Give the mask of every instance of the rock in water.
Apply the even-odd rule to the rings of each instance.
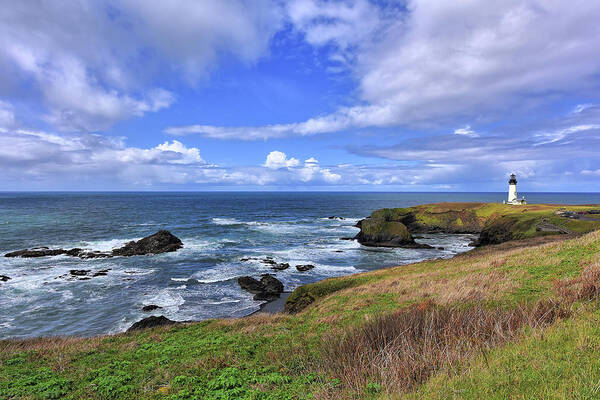
[[[142,307],[142,311],[146,312],[150,312],[155,310],[158,309],[159,309],[163,308],[157,305],[146,305]]]
[[[273,275],[267,274],[263,274],[260,281],[264,286],[264,292],[271,295],[275,295],[278,297],[283,291],[284,287],[281,281],[277,280]]]
[[[361,231],[356,235],[355,239],[359,241],[362,245],[369,246],[392,247],[427,248],[432,248],[429,245],[416,243],[407,228],[402,222],[386,220],[385,218],[368,218],[360,221],[360,226]]]
[[[54,256],[68,253],[63,249],[57,249],[39,248],[37,249],[30,249],[20,250],[12,252],[5,254],[5,257],[18,257],[29,258],[49,256]]]
[[[93,258],[104,258],[116,256],[130,256],[152,254],[157,254],[176,251],[184,246],[181,240],[166,230],[161,230],[152,235],[136,241],[132,241],[120,248],[115,249],[110,253],[91,251],[76,248],[68,250],[62,249],[50,249],[46,247],[42,247],[15,251],[5,254],[5,257],[22,257],[26,258],[50,256],[65,255],[86,259]]]
[[[242,289],[254,294],[256,294],[260,293],[264,291],[264,285],[259,281],[251,277],[248,276],[238,277],[238,283]]]
[[[261,275],[260,281],[252,277],[246,276],[238,278],[238,283],[242,289],[254,294],[254,300],[272,300],[280,296],[283,291],[283,284],[273,276],[268,274]]]
[[[315,266],[310,264],[307,264],[303,265],[297,265],[296,268],[297,270],[302,272],[307,271],[311,269],[315,268]]]
[[[290,264],[288,263],[276,263],[278,264],[274,264],[271,268],[274,270],[284,270],[290,267]]]
[[[12,278],[9,277],[4,275],[0,275],[0,281],[2,282],[6,282]]]
[[[90,271],[91,270],[70,270],[70,274],[73,276],[83,276],[87,275]]]
[[[184,246],[181,240],[166,230],[161,230],[152,235],[139,240],[140,241],[132,241],[120,248],[112,250],[112,255],[117,256],[129,256],[151,254],[157,254],[176,251]]]
[[[154,327],[171,325],[179,323],[171,320],[163,316],[150,316],[139,321],[133,324],[127,331],[127,332],[145,329]]]

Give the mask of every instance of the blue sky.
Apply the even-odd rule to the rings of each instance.
[[[3,190],[263,190],[504,191],[509,173],[518,174],[520,191],[599,191],[600,174],[600,23],[600,3],[587,1],[505,0],[492,7],[484,0],[338,1],[306,0],[176,0],[150,3],[141,0],[52,2],[32,0],[6,3],[0,11],[0,180]]]

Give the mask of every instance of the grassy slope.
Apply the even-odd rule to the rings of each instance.
[[[309,294],[318,300],[300,314],[270,316],[258,315],[236,320],[219,320],[148,330],[143,332],[85,339],[63,338],[0,342],[0,398],[117,398],[224,399],[247,398],[265,399],[308,398],[338,398],[350,395],[339,384],[338,380],[315,373],[323,335],[331,335],[372,320],[374,316],[427,300],[444,305],[484,302],[491,307],[510,307],[518,303],[529,302],[552,295],[554,280],[576,277],[585,266],[600,262],[600,232],[594,232],[575,239],[551,242],[533,247],[520,247],[516,244],[478,249],[450,260],[435,260],[323,281],[303,288],[296,293]],[[475,398],[505,398],[508,390],[513,398],[527,398],[551,395],[558,397],[586,397],[598,388],[600,349],[599,313],[588,306],[574,319],[560,322],[552,327],[525,335],[523,340],[491,351],[486,360],[475,359],[463,366],[459,375],[440,372],[418,390],[418,398],[458,397]],[[375,383],[357,396],[378,397]]]
[[[487,357],[487,363],[482,356],[471,362],[466,373],[457,376],[441,373],[431,379],[415,393],[407,396],[416,399],[426,398],[433,399],[452,399],[458,397],[468,399],[500,399],[515,398],[530,399],[553,398],[578,398],[585,399],[600,398],[600,318],[600,311],[596,310],[583,310],[581,315],[573,319],[560,322],[553,326],[541,331],[527,332],[525,339],[494,350]]]
[[[401,220],[410,213],[415,219],[413,228],[419,226],[431,228],[437,227],[443,230],[473,232],[481,231],[485,226],[500,218],[504,219],[509,222],[509,228],[513,231],[515,239],[523,239],[544,234],[535,231],[535,226],[544,219],[551,223],[577,233],[589,232],[600,227],[600,222],[596,221],[577,220],[565,218],[554,214],[557,210],[564,208],[569,211],[599,210],[600,206],[590,206],[582,205],[568,206],[540,204],[521,206],[516,206],[491,203],[474,203],[439,203],[422,205],[409,208],[385,209],[375,211],[372,215],[372,219],[393,220]]]

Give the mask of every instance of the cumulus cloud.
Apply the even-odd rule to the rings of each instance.
[[[156,149],[162,152],[171,152],[177,158],[172,162],[180,164],[185,164],[204,163],[204,161],[200,155],[198,148],[188,148],[184,146],[181,142],[174,140],[172,143],[166,142],[157,146]]]
[[[289,159],[285,153],[278,151],[272,151],[267,156],[266,161],[262,166],[274,170],[280,170],[285,169],[286,179],[289,183],[298,180],[302,182],[321,181],[328,183],[336,183],[341,179],[341,175],[331,171],[329,168],[321,168],[318,160],[313,157],[307,158],[302,166],[297,158],[290,157]]]
[[[270,0],[258,0],[250,2],[230,0],[179,0],[168,2],[148,2],[139,0],[111,1],[84,1],[73,2],[47,2],[41,1],[13,2],[0,13],[0,75],[16,83],[17,88],[0,85],[0,89],[18,95],[18,85],[22,84],[39,91],[43,103],[49,110],[46,119],[60,128],[69,130],[92,131],[103,129],[120,120],[158,111],[171,105],[175,99],[174,95],[165,89],[152,85],[157,75],[164,70],[173,72],[188,82],[195,83],[217,62],[220,55],[229,55],[246,62],[252,62],[267,51],[269,39],[281,23],[280,8]]]
[[[299,165],[299,161],[293,157],[288,159],[285,153],[278,151],[271,151],[267,156],[264,166],[271,169],[277,169],[295,167]]]
[[[385,18],[385,13],[380,10],[373,29],[368,16],[365,31],[349,29],[359,23],[358,10],[370,9],[377,4],[363,1],[349,2],[298,1],[287,8],[296,29],[304,32],[307,41],[317,47],[335,45],[340,48],[352,50],[356,61],[348,64],[357,80],[360,103],[340,108],[334,113],[295,123],[257,127],[236,127],[230,128],[213,126],[175,127],[166,132],[194,132],[215,138],[262,139],[292,135],[305,135],[332,132],[355,127],[370,127],[440,125],[459,118],[493,118],[516,106],[522,109],[543,105],[557,98],[546,94],[569,95],[587,93],[597,85],[597,72],[600,68],[600,58],[595,56],[600,30],[600,7],[593,2],[578,0],[571,2],[528,0],[508,0],[490,7],[484,0],[470,0],[457,3],[442,0],[408,1],[403,14],[391,13],[395,18]]]
[[[300,180],[304,182],[308,182],[312,180],[316,177],[319,177],[326,182],[331,183],[337,182],[341,179],[341,175],[333,172],[327,168],[321,168],[318,161],[313,157],[308,158],[310,159],[305,160],[303,167],[298,169],[298,175]]]
[[[61,134],[22,129],[4,129],[0,134],[0,169],[4,172],[0,177],[0,183],[5,187],[30,190],[34,188],[55,188],[59,185],[92,188],[100,184],[104,188],[130,188],[187,185],[263,185],[312,184],[318,185],[336,184],[342,177],[331,169],[320,167],[317,159],[311,158],[303,163],[278,151],[270,152],[262,166],[224,167],[206,162],[197,147],[190,147],[177,140],[164,142],[154,147],[144,148],[128,146],[123,138],[84,133],[70,134]]]

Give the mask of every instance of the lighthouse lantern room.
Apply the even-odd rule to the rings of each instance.
[[[508,201],[503,202],[506,204],[519,205],[523,205],[527,204],[525,197],[518,199],[517,194],[517,182],[515,174],[514,173],[510,175],[509,184]]]

